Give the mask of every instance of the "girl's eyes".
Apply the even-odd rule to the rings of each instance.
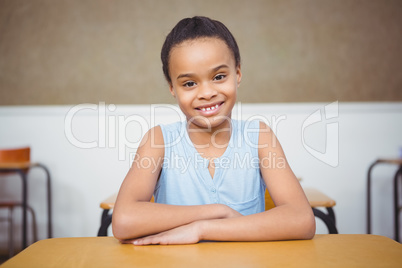
[[[183,82],[183,86],[189,88],[193,87],[197,85],[196,82],[192,81],[188,81],[184,83]],[[223,74],[219,74],[217,75],[213,78],[214,81],[218,81],[222,80],[227,76]]]
[[[185,87],[192,87],[196,85],[196,83],[192,81],[189,81],[185,83],[182,85]]]
[[[215,76],[214,79],[215,80],[216,80],[218,81],[223,79],[227,76],[223,74],[219,74]]]

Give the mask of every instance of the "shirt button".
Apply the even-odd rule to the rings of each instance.
[[[213,188],[212,187],[211,192],[215,193],[217,191],[215,190],[217,189]]]

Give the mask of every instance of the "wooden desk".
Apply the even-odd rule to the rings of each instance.
[[[208,242],[191,245],[149,246],[136,246],[129,244],[122,245],[114,237],[66,238],[59,238],[43,240],[35,243],[5,263],[3,268],[20,267],[55,267],[59,268],[70,267],[169,267],[305,267],[401,267],[402,261],[402,245],[388,238],[381,236],[363,234],[365,235],[316,235],[313,240],[295,241],[253,242]]]

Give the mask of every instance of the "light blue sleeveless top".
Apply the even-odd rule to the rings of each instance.
[[[176,205],[195,205],[219,203],[227,205],[244,215],[254,214],[265,210],[265,185],[260,172],[259,165],[258,151],[259,121],[244,121],[232,120],[232,131],[229,144],[223,155],[215,160],[215,169],[213,179],[208,170],[209,160],[202,157],[198,152],[191,141],[188,134],[185,121],[166,125],[160,125],[163,135],[165,147],[165,153],[161,173],[154,192],[155,202]]]

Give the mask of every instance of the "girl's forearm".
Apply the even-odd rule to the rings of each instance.
[[[315,220],[310,208],[301,210],[285,205],[260,213],[236,218],[220,219],[206,220],[197,222],[200,232],[200,240],[231,241],[263,241],[278,240],[301,239],[311,239],[315,233]]]
[[[146,202],[136,202],[130,206],[116,207],[113,213],[113,218],[112,223],[114,236],[120,240],[131,239],[161,232],[196,221],[227,218],[236,216],[236,212],[224,205],[220,204],[201,205],[191,206],[182,206],[170,205]]]

